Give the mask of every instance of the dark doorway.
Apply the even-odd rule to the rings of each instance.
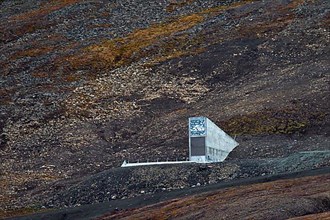
[[[205,156],[206,154],[205,149],[206,151],[205,144],[205,137],[191,137],[191,156]]]

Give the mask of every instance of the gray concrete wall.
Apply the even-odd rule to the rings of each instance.
[[[225,160],[228,155],[238,144],[237,142],[222,130],[214,123],[209,119],[207,117],[206,122],[207,131],[206,140],[206,151],[207,153],[206,157],[208,160],[212,160],[214,162],[220,162]]]
[[[199,163],[216,162],[220,162],[225,160],[228,155],[238,144],[235,140],[228,135],[209,119],[205,117],[193,117],[189,119],[189,160]],[[195,137],[205,137],[205,155],[192,155],[192,146],[197,144],[192,142]]]

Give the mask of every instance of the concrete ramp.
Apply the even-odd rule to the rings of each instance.
[[[122,167],[134,167],[139,166],[156,165],[168,165],[179,164],[196,163],[193,161],[163,161],[157,162],[159,161],[155,162],[140,162],[130,163],[126,161],[125,160],[121,166]]]

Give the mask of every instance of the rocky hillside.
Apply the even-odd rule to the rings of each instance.
[[[330,174],[310,177],[298,178],[290,180],[280,180],[269,183],[264,183],[219,190],[209,193],[200,194],[195,196],[191,196],[181,199],[174,199],[154,205],[118,212],[114,212],[95,219],[99,220],[130,219],[136,219],[140,220],[147,219],[203,219],[207,220],[212,219],[230,219],[234,218],[241,219],[290,219],[296,216],[304,216],[300,219],[328,219],[330,215],[329,210],[330,205],[329,192],[329,186]],[[315,182],[319,182],[318,187],[314,187]],[[318,213],[316,214],[308,215],[312,213]]]
[[[53,193],[54,196],[50,198],[33,198],[49,208],[71,207],[110,201],[113,200],[130,198],[148,194],[171,191],[181,189],[198,187],[223,182],[228,182],[233,180],[282,174],[289,172],[296,172],[323,167],[330,167],[330,151],[324,151],[322,152],[306,152],[295,154],[291,156],[283,158],[265,159],[252,159],[234,160],[227,162],[217,164],[203,165],[193,164],[179,165],[147,166],[128,168],[120,168],[108,170],[89,177],[83,180],[69,188],[58,193]],[[51,186],[51,190],[55,191],[62,183],[58,183]],[[25,199],[27,206],[30,202]]]
[[[325,151],[330,149],[330,118],[329,114],[330,82],[329,43],[330,1],[291,0],[259,1],[235,0],[163,0],[159,1],[131,0],[94,1],[76,0],[19,1],[3,0],[0,4],[0,98],[0,211],[6,215],[7,211],[26,207],[21,198],[48,198],[95,173],[120,166],[123,160],[174,160],[187,158],[187,120],[189,116],[202,115],[208,117],[237,139],[240,144],[230,155],[229,160],[250,159],[263,159],[288,156],[302,151]],[[31,201],[31,207],[42,206],[38,200]],[[55,192],[48,189],[57,184]]]

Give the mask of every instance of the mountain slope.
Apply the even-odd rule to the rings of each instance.
[[[229,160],[283,157],[300,151],[330,150],[329,125],[329,1],[280,0],[272,1],[153,1],[94,1],[60,0],[44,2],[33,0],[23,3],[8,0],[0,2],[0,55],[0,131],[1,183],[0,206],[3,211],[26,206],[20,197],[43,194],[50,197],[55,192],[48,192],[49,185],[62,180],[66,182],[56,190],[62,190],[90,174],[119,166],[125,158],[129,160],[186,159],[188,142],[186,127],[188,117],[196,115],[206,115],[231,135],[236,136],[240,145],[230,156]],[[36,206],[41,206],[40,201],[35,201]]]

